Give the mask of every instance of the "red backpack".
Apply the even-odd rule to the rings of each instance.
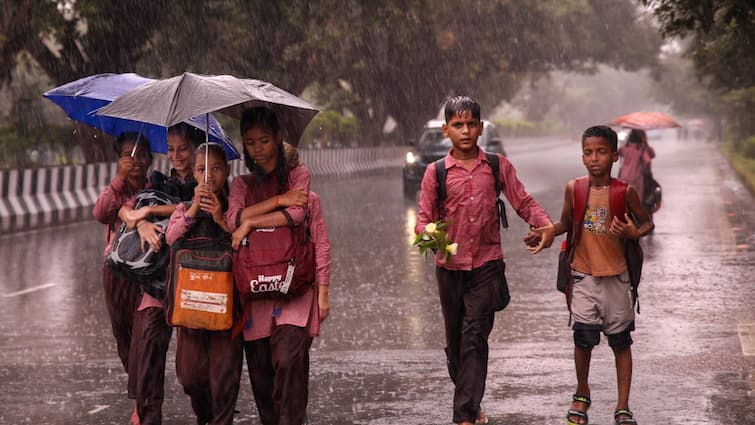
[[[252,299],[269,298],[295,298],[314,286],[316,275],[314,244],[310,236],[309,225],[309,212],[307,209],[305,222],[301,226],[252,229],[234,255],[233,262],[234,281],[240,298],[244,303]],[[243,178],[249,189],[246,196],[245,205],[253,205],[278,194],[278,187],[274,179],[257,180],[253,175],[244,175]]]
[[[571,287],[573,283],[571,276],[571,266],[575,248],[581,234],[583,217],[587,206],[589,191],[589,177],[585,176],[575,179],[573,195],[573,210],[572,227],[567,234],[567,238],[563,241],[560,254],[557,281],[557,289],[566,294],[567,306],[571,305]],[[644,255],[638,240],[622,239],[627,267],[638,314],[640,310],[638,298],[638,288],[640,281]],[[626,193],[628,184],[623,181],[611,178],[609,189],[609,206],[612,216],[617,217],[623,221],[626,210]]]

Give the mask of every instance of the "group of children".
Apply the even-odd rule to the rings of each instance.
[[[262,424],[304,424],[308,392],[309,348],[329,310],[328,296],[330,248],[318,198],[310,189],[310,176],[293,149],[283,144],[281,128],[274,111],[260,106],[245,110],[241,122],[244,162],[255,179],[235,178],[228,188],[229,165],[222,146],[210,143],[196,147],[194,129],[184,124],[168,130],[170,174],[147,177],[152,155],[135,134],[122,134],[117,140],[118,174],[102,192],[94,208],[94,217],[106,226],[106,256],[121,223],[137,228],[143,243],[158,251],[161,246],[161,229],[148,220],[152,216],[171,216],[164,240],[170,245],[200,230],[227,235],[236,250],[254,229],[309,225],[316,246],[317,284],[293,299],[253,299],[235,319],[244,325],[241,338],[232,332],[177,328],[176,372],[200,423],[232,424],[245,352],[255,400]],[[617,134],[607,126],[590,127],[582,135],[582,160],[589,176],[567,182],[560,222],[553,224],[546,212],[524,188],[510,162],[499,154],[498,176],[477,143],[483,129],[478,102],[463,95],[446,102],[443,132],[454,145],[443,162],[447,200],[439,203],[436,163],[429,165],[422,182],[416,233],[423,233],[427,225],[444,217],[448,222],[448,238],[459,243],[455,256],[436,255],[436,269],[441,308],[445,326],[448,370],[454,385],[453,422],[465,425],[488,422],[482,406],[488,362],[488,338],[493,325],[499,285],[505,285],[504,264],[498,228],[497,186],[532,229],[523,240],[533,255],[552,245],[555,236],[581,228],[571,265],[573,283],[567,295],[572,319],[577,387],[566,417],[567,425],[587,425],[590,404],[589,369],[592,350],[604,332],[616,358],[618,398],[614,413],[615,425],[637,424],[628,405],[632,371],[631,350],[635,300],[628,273],[623,241],[639,239],[653,230],[653,224],[634,187],[612,180],[611,165],[618,160]],[[134,423],[155,424],[161,423],[166,354],[173,330],[165,319],[164,302],[117,273],[106,263],[102,271],[105,299],[121,361],[128,375],[128,395],[136,400]],[[183,201],[175,205],[134,209],[135,195],[145,187],[163,190]],[[621,190],[625,205],[623,216],[610,209],[613,190]],[[258,190],[271,195],[251,204],[248,194]],[[585,199],[585,205],[575,205],[576,198]]]
[[[199,424],[232,424],[239,388],[243,357],[245,351],[254,398],[263,424],[301,424],[305,422],[308,393],[309,350],[313,337],[319,334],[320,324],[329,314],[328,290],[330,267],[330,247],[319,199],[310,189],[310,172],[298,160],[295,148],[283,142],[283,133],[275,113],[267,107],[246,109],[240,122],[245,165],[255,177],[253,186],[246,185],[244,178],[235,178],[229,188],[230,167],[223,146],[212,143],[200,144],[204,134],[185,123],[168,129],[168,159],[172,167],[168,176],[155,172],[147,176],[152,159],[147,142],[136,133],[124,133],[117,138],[118,172],[98,198],[93,211],[94,217],[106,226],[106,258],[122,223],[137,230],[143,245],[157,251],[191,236],[225,235],[235,249],[252,229],[281,226],[308,226],[316,251],[316,282],[302,296],[246,300],[247,307],[236,303],[234,321],[242,325],[242,336],[228,330],[177,328],[176,375],[191,403]],[[131,423],[161,424],[166,357],[173,330],[166,319],[165,302],[142,283],[134,282],[105,261],[103,276],[105,300],[120,359],[128,376],[128,395],[137,401]],[[181,201],[177,204],[134,208],[136,196],[143,188],[160,190]],[[247,192],[262,190],[264,185],[274,187],[273,195],[261,203],[245,203]],[[151,221],[151,217],[171,217],[165,231]]]
[[[423,234],[427,225],[443,218],[448,222],[447,238],[458,243],[458,254],[449,257],[439,251],[436,256],[436,273],[446,336],[446,352],[449,374],[454,385],[453,422],[464,425],[487,423],[488,418],[481,404],[484,395],[488,358],[488,339],[493,324],[499,286],[506,285],[498,225],[497,190],[499,186],[518,215],[530,225],[531,230],[523,240],[533,255],[551,246],[555,236],[579,229],[581,237],[577,237],[571,269],[571,283],[566,294],[572,323],[577,386],[566,415],[567,425],[583,425],[588,423],[587,411],[591,403],[588,379],[592,348],[599,343],[601,331],[605,334],[616,358],[618,397],[614,412],[615,425],[637,424],[629,407],[629,394],[632,373],[631,334],[634,329],[635,289],[630,281],[624,247],[625,240],[635,241],[652,231],[653,223],[635,188],[611,177],[612,164],[618,160],[617,134],[608,126],[589,127],[582,136],[582,160],[589,176],[567,182],[560,222],[553,224],[545,211],[523,187],[510,161],[498,154],[498,175],[494,175],[487,156],[476,144],[483,130],[479,103],[468,96],[457,96],[446,103],[443,133],[453,145],[443,162],[429,164],[421,185],[416,233]],[[438,174],[445,175],[446,202],[439,202]],[[611,207],[613,198],[624,199],[624,208]],[[445,166],[445,173],[437,172],[436,166]],[[575,205],[575,198],[586,204]]]

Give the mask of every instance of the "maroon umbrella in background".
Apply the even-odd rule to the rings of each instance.
[[[649,130],[669,128],[675,128],[682,127],[672,117],[664,113],[658,112],[634,112],[616,118],[607,124],[610,126],[618,126],[626,128],[642,130]]]

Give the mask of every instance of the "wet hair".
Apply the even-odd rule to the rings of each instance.
[[[468,96],[456,96],[446,102],[444,110],[445,120],[447,124],[453,116],[460,116],[465,111],[469,111],[473,118],[480,119],[481,117],[481,108],[479,103],[474,99]]]
[[[627,138],[627,143],[630,143],[641,144],[644,137],[645,137],[645,133],[643,130],[633,129],[632,129],[628,135]]]
[[[245,109],[242,115],[240,126],[240,132],[242,137],[250,129],[259,127],[277,136],[281,129],[276,113],[272,109],[261,106]],[[275,170],[267,175],[254,161],[247,151],[246,147],[243,148],[243,155],[246,168],[253,174],[258,177],[267,178],[272,174],[277,181],[279,193],[284,193],[288,183],[288,173],[289,169],[286,164],[285,156],[284,143],[278,143],[276,139],[278,154],[278,158]]]
[[[206,151],[212,155],[216,155],[222,162],[226,164],[228,163],[227,154],[224,147],[218,143],[212,142],[203,143],[198,146],[195,151],[195,164],[201,163],[197,161],[201,154],[201,160],[203,164],[204,156]],[[226,180],[223,187],[223,192],[226,196],[229,192],[229,188],[228,179]],[[227,209],[227,205],[224,209]],[[207,173],[207,170],[204,172]]]
[[[281,129],[276,113],[270,108],[261,106],[245,109],[243,113],[240,124],[240,130],[242,137],[245,132],[251,128],[259,126],[272,133],[276,133],[282,130]]]
[[[205,132],[185,122],[181,122],[177,124],[172,126],[168,130],[168,134],[175,134],[187,141],[191,144],[192,148],[196,149],[197,147],[205,141]]]
[[[115,151],[118,156],[120,156],[123,145],[127,143],[132,142],[136,143],[138,139],[138,144],[149,146],[149,140],[143,135],[140,137],[138,132],[129,131],[123,132],[116,138],[114,146]],[[152,153],[148,147],[145,150],[151,163],[152,160]]]
[[[582,136],[582,144],[588,137],[596,137],[603,138],[607,140],[613,153],[618,151],[618,139],[617,134],[614,130],[607,126],[601,125],[597,126],[592,126],[585,130]]]
[[[198,146],[195,151],[195,157],[201,155],[204,157],[206,150],[211,154],[218,156],[224,163],[228,163],[227,154],[223,146],[217,143],[213,142],[203,143]]]

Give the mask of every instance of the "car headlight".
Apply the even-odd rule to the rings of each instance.
[[[417,158],[413,152],[409,151],[406,155],[406,163],[411,165],[412,164],[416,163],[417,159]]]

